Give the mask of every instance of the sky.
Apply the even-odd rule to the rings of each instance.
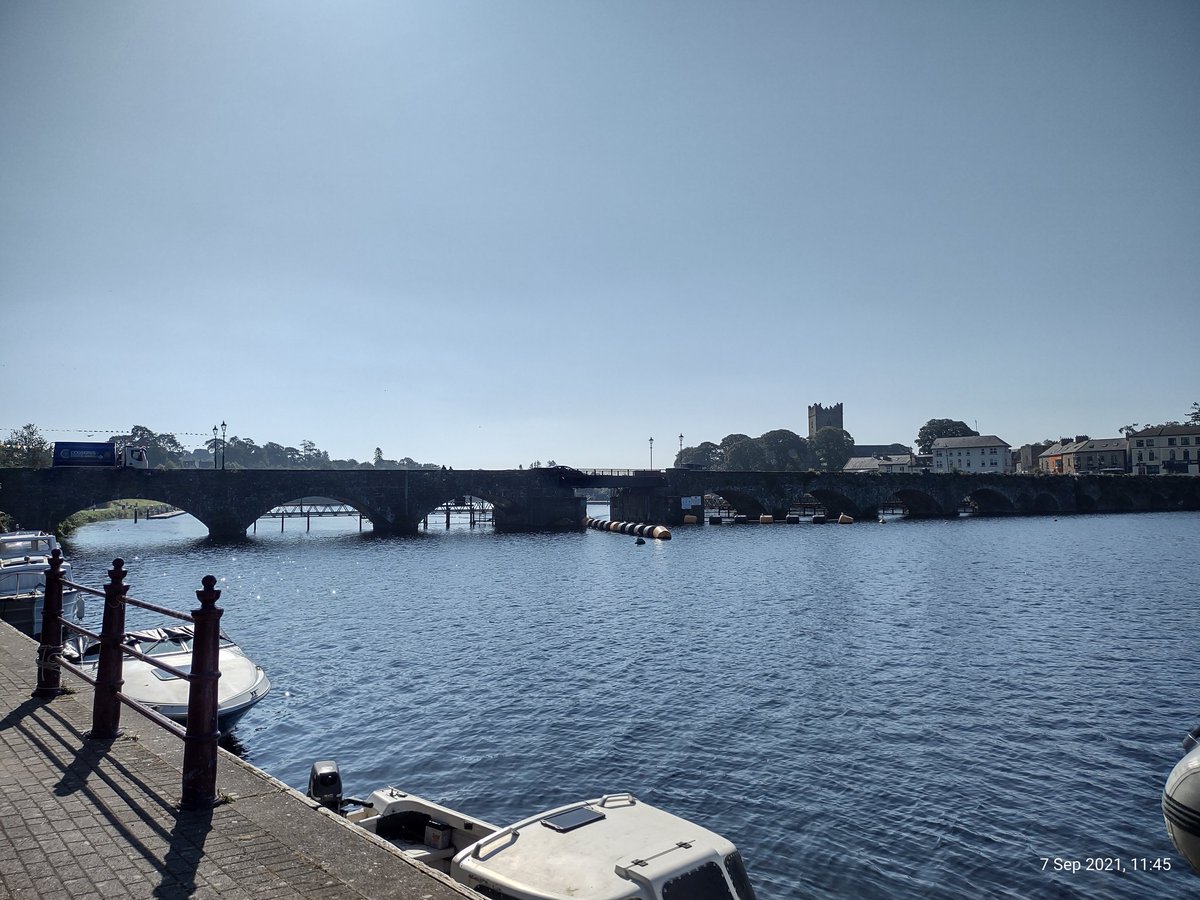
[[[514,468],[537,460],[583,467],[644,467],[669,465],[680,445],[786,428],[807,435],[807,405],[844,403],[844,426],[859,443],[912,443],[927,419],[952,418],[1016,445],[1066,435],[1116,436],[1121,426],[1185,419],[1200,394],[1200,3],[1087,0],[787,0],[534,0],[109,2],[4,0],[0,19],[0,437],[30,422],[49,440],[103,439],[141,424],[197,448],[222,421],[231,436],[295,446],[308,439],[335,458],[409,458],[461,468]]]

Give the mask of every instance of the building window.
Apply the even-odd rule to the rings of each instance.
[[[1138,450],[1137,455],[1137,462],[1141,463],[1141,462],[1145,461],[1143,459],[1143,452]]]
[[[1180,439],[1181,444],[1184,446],[1188,446],[1190,442],[1190,437],[1185,436]]]
[[[1140,448],[1144,446],[1144,442],[1142,439],[1138,439],[1137,441],[1136,439],[1136,447]]]
[[[1146,446],[1149,447],[1153,447],[1154,445],[1154,439],[1147,439],[1146,442]]]
[[[1167,440],[1168,446],[1175,446],[1176,444],[1176,439],[1173,437],[1169,437]]]
[[[1152,450],[1150,451],[1149,452],[1149,460],[1152,461],[1156,460],[1156,456],[1154,451]]]

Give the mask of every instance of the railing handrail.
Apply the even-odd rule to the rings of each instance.
[[[94,686],[92,739],[109,740],[120,736],[120,708],[123,703],[184,740],[181,807],[188,808],[211,806],[216,800],[217,745],[219,740],[217,682],[220,677],[219,654],[221,608],[215,606],[221,592],[215,589],[216,578],[209,574],[202,579],[203,589],[195,592],[201,607],[190,615],[126,596],[124,560],[115,559],[103,592],[64,579],[61,549],[54,549],[46,571],[41,640],[38,656],[38,686],[33,696],[52,697],[62,693],[61,672],[63,668]],[[128,604],[193,623],[192,665],[188,673],[125,645],[125,609]],[[124,655],[129,655],[189,682],[189,696],[186,730],[166,717],[121,692]],[[62,618],[63,587],[68,586],[106,599],[103,623],[99,635]],[[63,626],[101,642],[94,679],[63,658]]]
[[[132,605],[183,621],[191,622],[195,621],[191,614],[184,613],[131,597],[124,597],[123,602],[128,605]],[[101,597],[105,596],[104,591],[92,588],[64,579],[62,583],[64,587],[70,587],[91,595]],[[75,628],[70,622],[63,622],[69,627]]]

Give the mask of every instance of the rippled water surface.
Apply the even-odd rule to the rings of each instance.
[[[1158,799],[1185,732],[1200,721],[1195,669],[1200,638],[1200,513],[908,522],[851,526],[707,526],[677,529],[673,541],[634,546],[634,538],[603,533],[515,536],[461,526],[408,538],[376,538],[350,519],[262,526],[245,545],[211,545],[194,519],[99,524],[82,529],[67,546],[78,579],[99,586],[114,555],[126,558],[132,596],[190,609],[203,574],[219,576],[225,629],[270,673],[275,689],[236,729],[247,760],[303,790],[313,759],[336,758],[352,795],[391,783],[501,823],[579,797],[626,790],[721,832],[742,848],[760,897],[1179,897],[1200,894],[1200,879],[1175,855],[1164,830]],[[1120,859],[1123,873],[1055,869],[1097,858]],[[1137,860],[1170,859],[1171,871],[1133,871]],[[156,623],[131,616],[130,627]]]

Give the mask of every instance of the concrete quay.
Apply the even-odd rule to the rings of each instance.
[[[460,900],[480,895],[409,860],[385,842],[356,829],[286,785],[221,749],[216,784],[223,802],[211,809],[190,812],[179,809],[183,743],[127,707],[121,711],[123,735],[114,741],[90,741],[85,735],[91,724],[91,686],[64,672],[63,684],[74,692],[49,700],[31,697],[36,684],[36,643],[0,621],[0,899],[69,898],[76,900],[219,898],[270,900],[277,898]]]

